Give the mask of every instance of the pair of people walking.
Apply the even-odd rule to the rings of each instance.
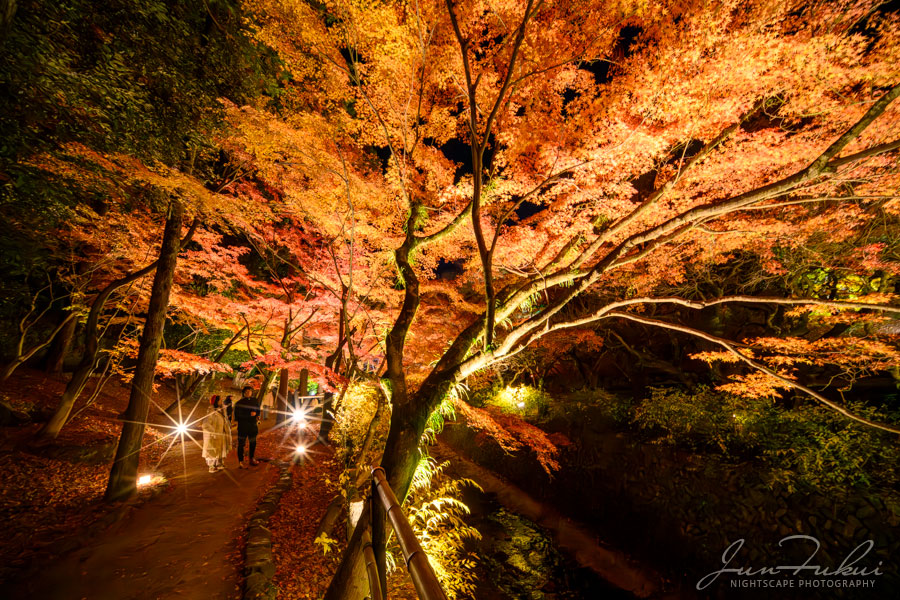
[[[224,458],[231,451],[232,439],[230,421],[232,407],[222,405],[219,396],[213,395],[210,400],[209,412],[203,422],[203,447],[202,456],[206,459],[210,473],[224,469]],[[244,448],[249,441],[249,464],[253,466],[258,464],[255,454],[258,431],[258,422],[261,412],[260,406],[253,397],[253,387],[244,386],[241,399],[233,405],[233,412],[237,425],[237,454],[240,468],[246,468]]]

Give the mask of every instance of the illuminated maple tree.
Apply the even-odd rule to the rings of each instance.
[[[453,385],[520,352],[550,334],[618,319],[675,330],[723,347],[750,368],[843,411],[839,404],[745,355],[734,344],[689,326],[641,314],[648,306],[674,304],[700,309],[707,305],[657,294],[686,281],[691,265],[727,262],[738,250],[754,253],[770,273],[782,268],[777,253],[804,246],[821,231],[856,231],[882,214],[895,220],[897,175],[896,44],[897,18],[863,3],[847,2],[807,9],[775,3],[674,3],[652,7],[641,3],[471,2],[388,5],[259,3],[253,5],[270,18],[259,34],[279,50],[300,81],[316,81],[316,97],[299,99],[300,112],[326,116],[330,131],[350,132],[387,179],[383,201],[356,208],[376,228],[377,250],[392,251],[403,299],[385,338],[386,377],[392,396],[392,426],[383,460],[393,486],[402,496],[415,469],[416,447],[428,416]],[[365,579],[348,577],[356,547],[354,542],[328,597],[349,597],[341,583]],[[869,247],[856,257],[860,270],[883,259],[879,247]],[[884,296],[846,307],[883,313]],[[459,266],[450,286],[435,273],[447,263]],[[412,350],[421,338],[431,338],[426,360]],[[735,295],[717,302],[769,302]],[[592,297],[580,312],[573,299]]]
[[[861,0],[826,2],[694,2],[483,0],[390,2],[249,0],[243,3],[257,43],[272,49],[280,59],[278,93],[220,101],[224,124],[216,140],[228,172],[215,179],[194,174],[191,161],[163,167],[125,153],[99,152],[82,143],[28,156],[29,165],[82,188],[107,191],[108,217],[79,207],[60,246],[80,246],[92,299],[108,285],[148,268],[159,243],[161,201],[173,193],[187,202],[187,220],[197,223],[174,276],[171,319],[201,332],[219,329],[270,377],[305,368],[346,389],[354,378],[379,378],[389,396],[391,425],[381,463],[400,498],[409,490],[429,417],[457,386],[504,364],[527,370],[575,350],[597,351],[623,325],[697,341],[694,356],[711,363],[730,362],[730,392],[761,397],[796,390],[862,424],[898,433],[897,426],[856,415],[830,394],[804,384],[804,367],[826,368],[843,381],[898,368],[894,291],[900,269],[899,73],[900,17],[882,4]],[[554,444],[506,415],[460,407],[510,447],[529,446],[551,467]],[[699,316],[740,308],[764,307],[770,317],[765,334],[735,336],[703,327]],[[327,598],[353,598],[361,545],[359,527]],[[121,191],[123,181],[154,191],[156,199],[134,206]],[[823,331],[819,337],[792,335],[791,318]],[[844,337],[824,334],[843,324]],[[144,291],[137,313],[152,300]]]

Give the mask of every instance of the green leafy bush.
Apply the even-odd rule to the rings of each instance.
[[[715,453],[734,459],[761,459],[768,465],[771,482],[786,485],[789,489],[812,488],[831,490],[850,486],[891,488],[900,482],[900,450],[892,435],[852,421],[833,411],[806,400],[790,409],[777,405],[770,400],[752,400],[701,387],[691,392],[680,389],[657,388],[635,409],[632,424],[655,442],[668,444],[698,452]],[[846,406],[850,411],[873,420],[885,422],[897,421],[897,417],[857,401]]]

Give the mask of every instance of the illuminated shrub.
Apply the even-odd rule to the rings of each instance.
[[[505,412],[532,417],[542,417],[546,415],[549,409],[551,398],[545,392],[528,385],[510,386],[502,388],[486,403],[490,406],[496,406]]]
[[[474,597],[476,577],[474,571],[476,563],[473,555],[465,549],[467,541],[482,539],[477,529],[468,525],[463,518],[470,513],[468,506],[461,500],[462,490],[466,485],[481,489],[474,481],[467,479],[455,479],[443,472],[448,462],[438,463],[435,459],[426,456],[418,464],[404,507],[417,538],[420,542],[442,586],[450,599]],[[391,552],[391,565],[394,569],[404,561],[395,540]]]
[[[335,424],[331,432],[331,439],[335,446],[336,456],[345,462],[353,460],[363,444],[367,434],[369,426],[376,412],[379,400],[379,392],[371,384],[356,384],[350,386],[337,408],[335,416]],[[381,435],[376,436],[376,445],[385,443],[386,431]],[[384,425],[390,419],[382,419]]]

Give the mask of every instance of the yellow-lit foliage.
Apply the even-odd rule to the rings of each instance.
[[[439,463],[433,458],[425,456],[418,464],[404,507],[417,538],[420,542],[442,586],[450,599],[474,597],[475,583],[475,558],[465,548],[467,541],[480,540],[482,535],[476,529],[465,522],[464,517],[470,513],[469,507],[461,500],[462,487],[471,486],[481,490],[477,483],[468,479],[455,479],[443,472],[448,462]],[[392,551],[394,555],[393,565],[401,564],[400,550],[395,541]]]
[[[499,391],[487,404],[496,406],[505,412],[521,415],[535,416],[541,414],[548,408],[549,398],[543,391],[528,385],[508,386]]]

